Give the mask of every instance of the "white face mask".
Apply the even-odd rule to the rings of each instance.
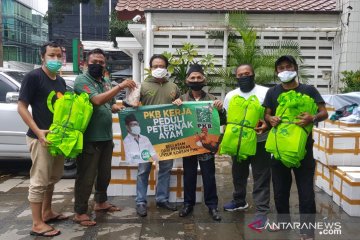
[[[131,128],[130,126],[131,133],[135,135],[139,135],[141,131],[141,130],[140,126],[132,126]]]
[[[297,72],[295,71],[283,71],[278,74],[278,76],[281,82],[285,83],[289,82],[294,79],[297,75]]]
[[[164,78],[167,74],[168,73],[166,68],[157,68],[154,70],[152,70],[152,75],[154,78],[158,78],[159,79]]]

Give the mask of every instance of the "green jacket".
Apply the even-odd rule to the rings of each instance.
[[[176,84],[167,80],[165,82],[161,83],[156,82],[154,78],[149,78],[142,82],[141,87],[140,100],[143,105],[151,105],[166,104],[170,104],[176,99],[180,96],[180,91]]]

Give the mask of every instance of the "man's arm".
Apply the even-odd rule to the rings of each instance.
[[[265,113],[265,120],[270,123],[271,126],[274,127],[278,125],[281,121],[281,119],[280,118],[276,116],[272,116],[272,112],[271,108],[266,108]]]
[[[318,109],[318,110],[317,114],[313,115],[310,114],[306,112],[297,117],[301,120],[295,123],[300,126],[306,126],[309,124],[315,123],[318,122],[323,121],[328,118],[328,113],[327,111],[324,103],[317,103]]]
[[[111,100],[122,90],[126,88],[128,88],[132,89],[136,87],[136,83],[132,80],[125,80],[119,84],[115,87],[103,93],[94,96],[89,100],[96,106],[103,105]]]
[[[50,143],[46,138],[46,134],[50,131],[49,130],[45,130],[39,129],[37,125],[33,119],[31,114],[28,109],[29,104],[27,102],[19,100],[18,103],[18,112],[20,116],[21,116],[23,120],[31,130],[35,133],[39,140],[42,145],[45,146]]]

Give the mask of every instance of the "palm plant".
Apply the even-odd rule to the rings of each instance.
[[[228,26],[231,31],[229,35],[228,44],[228,58],[227,67],[218,69],[214,72],[219,81],[229,87],[233,88],[236,83],[236,79],[234,73],[236,67],[241,64],[251,64],[254,69],[256,77],[256,82],[260,84],[268,84],[273,83],[275,79],[274,70],[274,64],[277,58],[283,55],[291,55],[295,57],[299,63],[303,63],[301,56],[300,48],[297,42],[287,40],[285,41],[277,41],[272,43],[265,49],[260,46],[257,39],[257,33],[249,24],[246,15],[243,13],[230,13],[226,21]],[[301,76],[300,78],[303,82],[307,80],[304,70],[300,69],[299,73]]]
[[[167,57],[169,61],[168,71],[171,75],[174,81],[178,86],[183,93],[188,89],[185,82],[187,71],[192,64],[197,63],[202,65],[204,72],[205,76],[214,71],[213,55],[209,54],[206,55],[201,58],[199,58],[197,50],[196,51],[197,46],[191,43],[183,43],[183,48],[177,49],[175,53],[165,52],[162,54]],[[208,86],[211,82],[208,81]]]

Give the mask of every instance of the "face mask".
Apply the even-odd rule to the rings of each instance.
[[[293,80],[297,76],[297,72],[295,71],[285,71],[278,73],[278,76],[281,82],[286,83],[287,83]]]
[[[130,126],[131,133],[135,135],[139,135],[141,131],[141,130],[140,126],[132,126],[131,128]]]
[[[191,82],[187,83],[187,85],[190,89],[195,91],[199,91],[205,86],[204,82]]]
[[[151,72],[153,77],[156,78],[160,79],[165,77],[167,74],[168,73],[166,68],[156,68],[155,70],[151,70],[153,71]]]
[[[97,79],[103,76],[103,72],[104,68],[102,65],[98,64],[89,64],[88,67],[88,72],[93,78]]]
[[[252,75],[249,75],[251,76],[243,76],[239,78],[237,78],[238,82],[238,85],[241,91],[245,93],[250,92],[255,86],[254,77],[256,76]]]
[[[58,60],[47,60],[46,63],[46,68],[52,73],[56,73],[62,66],[62,62]]]

